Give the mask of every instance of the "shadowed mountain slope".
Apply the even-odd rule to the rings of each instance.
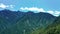
[[[40,13],[33,13],[33,12],[29,11],[30,12],[24,13],[24,12],[19,12],[19,11],[17,11],[15,12],[15,11],[10,11],[10,10],[2,10],[2,11],[0,11],[0,16],[2,16],[3,19],[2,20],[0,20],[0,23],[2,21],[4,22],[3,24],[0,24],[1,25],[3,26],[4,25],[7,25],[3,27],[6,27],[6,29],[3,29],[3,31],[1,30],[0,34],[30,34],[31,31],[35,31],[36,29],[38,29],[38,28],[46,28],[48,25],[51,25],[54,21],[57,18],[54,16],[48,13],[43,13],[43,12],[40,12]],[[5,22],[3,21],[4,18]],[[0,28],[2,28],[1,26]],[[9,26],[7,27],[7,26]],[[6,22],[6,23],[5,23]],[[4,23],[5,23],[5,24]],[[7,23],[8,23],[8,24]]]

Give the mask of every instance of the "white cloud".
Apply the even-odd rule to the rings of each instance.
[[[26,8],[21,7],[20,10],[25,11],[23,10],[33,11],[38,13],[39,12],[45,12],[44,9],[35,7],[30,7],[32,8],[24,7]]]
[[[45,11],[43,8],[31,7],[30,8],[26,7],[25,8],[21,7],[20,10],[24,11],[28,10],[26,11],[32,11],[36,13],[43,12],[49,13],[55,16],[59,16],[60,15],[60,11],[55,11],[49,10],[51,11]]]
[[[47,13],[54,14],[54,11],[47,11]]]
[[[2,3],[0,4],[0,8],[6,9],[4,8],[10,7]]]
[[[55,16],[59,16],[60,15],[60,11],[47,11],[47,13],[49,13]]]
[[[0,3],[0,8],[4,9],[9,8],[14,8],[14,5],[6,5],[2,3]]]
[[[55,11],[55,15],[58,16],[60,15],[60,11]]]
[[[60,11],[55,11],[55,14],[60,14]]]
[[[14,8],[14,5],[10,5],[9,4],[10,8]]]

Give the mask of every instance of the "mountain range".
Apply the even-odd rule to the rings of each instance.
[[[42,12],[38,13],[34,13],[30,11],[28,12],[16,11],[7,10],[5,9],[6,10],[1,10],[0,13],[0,34],[29,34],[34,31],[38,31],[36,30],[39,29],[41,30],[42,28],[46,28],[45,29],[51,27],[50,25],[56,24],[54,23],[56,19],[56,21],[58,21],[56,16],[54,16],[48,13],[44,13]],[[48,26],[49,26],[50,27],[48,27]]]

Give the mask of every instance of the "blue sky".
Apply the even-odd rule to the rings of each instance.
[[[5,9],[16,10],[20,10],[20,8],[27,8],[25,7],[29,8],[33,7],[42,8],[47,11],[60,11],[60,0],[0,0],[0,9]]]
[[[21,7],[33,7],[44,8],[46,10],[60,10],[60,0],[0,0],[0,4],[1,3],[8,5],[15,5],[15,8],[14,9],[18,10],[20,6]]]

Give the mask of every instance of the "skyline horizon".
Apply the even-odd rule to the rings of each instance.
[[[16,10],[18,11],[14,11],[15,12],[19,11],[22,12],[29,12],[38,13],[43,12],[44,13],[48,13],[54,16],[58,17],[60,14],[60,12],[58,11],[38,11],[40,12],[36,11],[26,10]],[[5,10],[13,11],[13,10],[5,9],[4,9],[0,10],[0,11]],[[54,13],[54,14],[53,15],[53,13]]]

